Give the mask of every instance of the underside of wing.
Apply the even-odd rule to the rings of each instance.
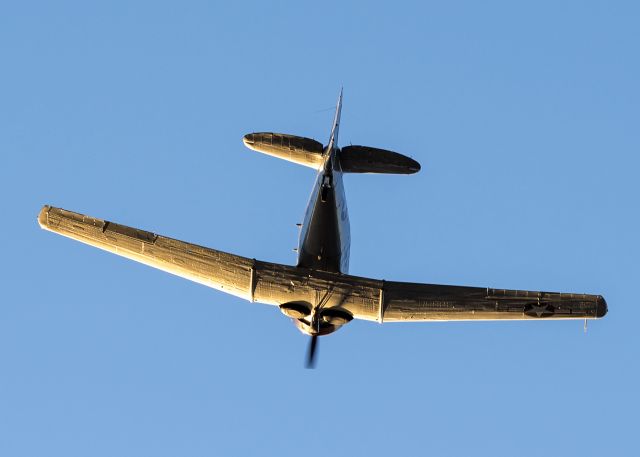
[[[259,261],[200,246],[58,208],[46,206],[40,212],[38,220],[42,228],[248,300],[279,306],[291,304],[288,309],[308,309],[328,319],[338,311],[359,319],[381,322],[479,320],[571,319],[600,318],[606,314],[607,306],[603,297],[598,295],[513,290],[424,284],[385,281]]]
[[[44,206],[41,211],[38,218],[39,223],[42,228],[130,259],[243,298],[251,298],[251,275],[253,260],[238,256],[161,236],[150,232],[95,218],[59,208]]]
[[[382,302],[381,319],[385,321],[459,320],[495,320],[552,319],[578,319],[603,317],[607,311],[607,306],[603,297],[596,295],[469,287],[391,282],[385,282],[383,290],[384,297]]]
[[[306,303],[321,310],[338,309],[348,312],[353,318],[381,322],[496,320],[560,319],[591,319],[603,317],[608,310],[604,297],[596,295],[515,290],[423,284],[386,281],[319,271],[313,271],[275,264],[259,263],[257,272],[258,286],[256,293],[258,300],[276,304],[291,303]]]

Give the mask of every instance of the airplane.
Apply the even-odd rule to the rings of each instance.
[[[602,295],[515,290],[388,281],[349,275],[350,229],[343,179],[344,173],[377,173],[414,174],[421,168],[417,161],[398,153],[373,147],[353,145],[338,148],[338,140],[343,94],[341,89],[327,146],[313,139],[270,132],[251,133],[244,136],[243,143],[252,150],[312,168],[317,172],[299,235],[297,264],[292,266],[251,259],[173,239],[135,228],[46,205],[39,211],[38,222],[42,228],[253,302],[275,305],[305,334],[311,337],[306,359],[306,368],[314,368],[318,337],[333,333],[354,319],[380,322],[509,320],[585,319],[603,318],[609,309]]]

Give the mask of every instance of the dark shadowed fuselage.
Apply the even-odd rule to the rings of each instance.
[[[343,176],[339,159],[339,150],[337,146],[342,102],[342,92],[339,97],[329,142],[323,153],[324,161],[323,165],[319,170],[311,194],[301,229],[298,250],[298,259],[297,266],[311,269],[331,272],[348,273],[350,242],[350,228],[343,181]]]
[[[350,228],[342,175],[335,151],[332,151],[323,169],[318,173],[305,214],[300,234],[297,266],[313,269],[333,272],[348,273],[350,242]]]

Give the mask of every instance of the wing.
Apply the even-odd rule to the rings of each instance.
[[[339,308],[360,319],[381,322],[448,320],[466,320],[579,319],[604,317],[608,307],[602,296],[596,295],[512,290],[409,283],[377,280],[259,261],[172,239],[141,230],[46,205],[40,212],[38,220],[42,228],[248,300],[274,305],[295,302],[304,302],[323,308]]]
[[[516,320],[546,318],[559,319],[603,318],[607,311],[607,306],[603,297],[595,295],[499,289],[391,282],[385,282],[383,286],[379,320],[390,321],[457,320]]]
[[[38,221],[42,228],[90,245],[228,293],[241,297],[251,299],[251,275],[253,260],[161,236],[152,233],[58,208],[44,206],[39,214]]]

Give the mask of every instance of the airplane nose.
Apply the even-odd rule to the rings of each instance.
[[[608,307],[606,301],[602,296],[598,296],[597,299],[596,312],[596,316],[597,318],[601,318],[605,316],[606,315],[608,311]]]

